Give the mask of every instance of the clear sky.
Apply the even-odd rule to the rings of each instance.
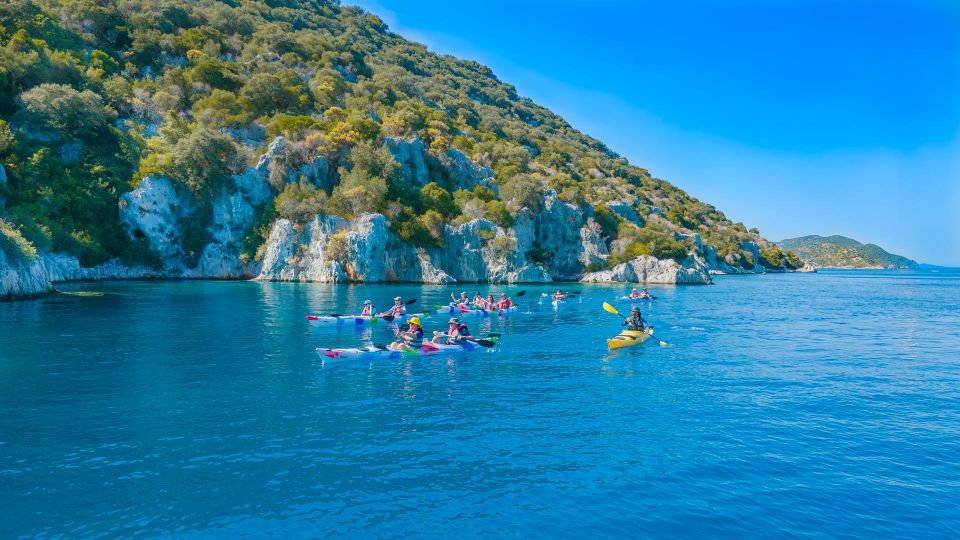
[[[809,234],[842,234],[927,263],[960,266],[960,2],[859,0],[825,2],[816,0],[690,1],[537,1],[343,0],[380,16],[394,32],[427,45],[431,50],[481,62],[524,95],[545,106],[634,163],[685,190],[773,240]]]

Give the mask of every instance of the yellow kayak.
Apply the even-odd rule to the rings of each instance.
[[[616,336],[607,340],[608,347],[610,350],[620,348],[636,345],[647,341],[651,336],[654,331],[650,328],[643,331],[625,330]]]

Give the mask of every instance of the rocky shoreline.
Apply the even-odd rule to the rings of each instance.
[[[145,177],[132,191],[122,194],[117,212],[130,237],[145,242],[161,262],[160,267],[127,266],[115,261],[84,269],[73,255],[43,252],[31,261],[0,253],[0,299],[24,298],[52,292],[56,282],[126,279],[243,279],[332,283],[356,282],[470,283],[540,283],[563,282],[662,284],[710,284],[712,274],[738,274],[788,270],[757,267],[746,269],[731,265],[695,234],[677,237],[693,238],[694,249],[681,261],[644,256],[602,270],[610,254],[591,205],[578,206],[561,201],[555,191],[547,191],[538,209],[522,209],[508,229],[481,217],[456,226],[444,223],[441,242],[435,247],[415,247],[402,241],[390,229],[384,214],[364,214],[352,219],[318,215],[306,223],[294,223],[287,219],[276,219],[255,258],[245,252],[244,241],[259,212],[274,195],[269,180],[271,162],[283,154],[288,146],[283,137],[275,138],[255,166],[233,177],[232,186],[222,188],[209,209],[201,210],[183,190],[165,177]],[[491,169],[477,165],[459,151],[452,148],[438,161],[415,139],[388,139],[388,147],[401,168],[405,181],[420,188],[428,183],[432,175],[443,174],[455,185],[468,190],[478,185],[496,188]],[[336,184],[335,168],[322,156],[287,172],[290,183],[305,179],[320,189]],[[188,234],[182,225],[191,221],[206,222],[206,242],[199,254],[190,251]],[[635,210],[625,203],[614,201],[607,205],[623,220],[643,225]],[[759,261],[759,245],[745,241],[741,247]]]

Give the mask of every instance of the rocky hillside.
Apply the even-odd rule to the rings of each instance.
[[[393,33],[375,15],[323,0],[279,0],[226,3],[209,0],[6,0],[0,10],[0,297],[45,291],[56,280],[148,276],[330,281],[531,282],[562,280],[706,283],[711,272],[740,273],[795,270],[802,266],[800,259],[688,194],[629,162],[523,96],[481,64],[435,54]]]
[[[909,258],[889,253],[879,246],[872,244],[863,244],[853,239],[838,235],[825,237],[814,235],[783,240],[778,243],[782,248],[793,251],[805,260],[818,267],[829,268],[857,268],[892,269],[915,268],[918,264]]]

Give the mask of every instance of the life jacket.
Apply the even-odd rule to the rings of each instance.
[[[512,307],[512,301],[508,298],[499,302],[498,307],[500,309],[506,309]]]
[[[374,312],[374,307],[373,305],[369,305],[364,307],[361,313],[361,315],[366,316],[372,315]]]
[[[466,325],[460,322],[456,327],[452,329],[448,329],[447,335],[450,336],[456,337],[465,335],[469,335],[469,331]]]
[[[423,332],[422,328],[418,327],[415,331],[407,331],[407,334],[412,334],[414,338],[405,337],[404,342],[411,347],[415,348],[419,348],[422,346],[423,338]]]
[[[402,305],[394,305],[391,310],[394,315],[397,316],[405,314],[406,310],[405,306],[401,304]]]

